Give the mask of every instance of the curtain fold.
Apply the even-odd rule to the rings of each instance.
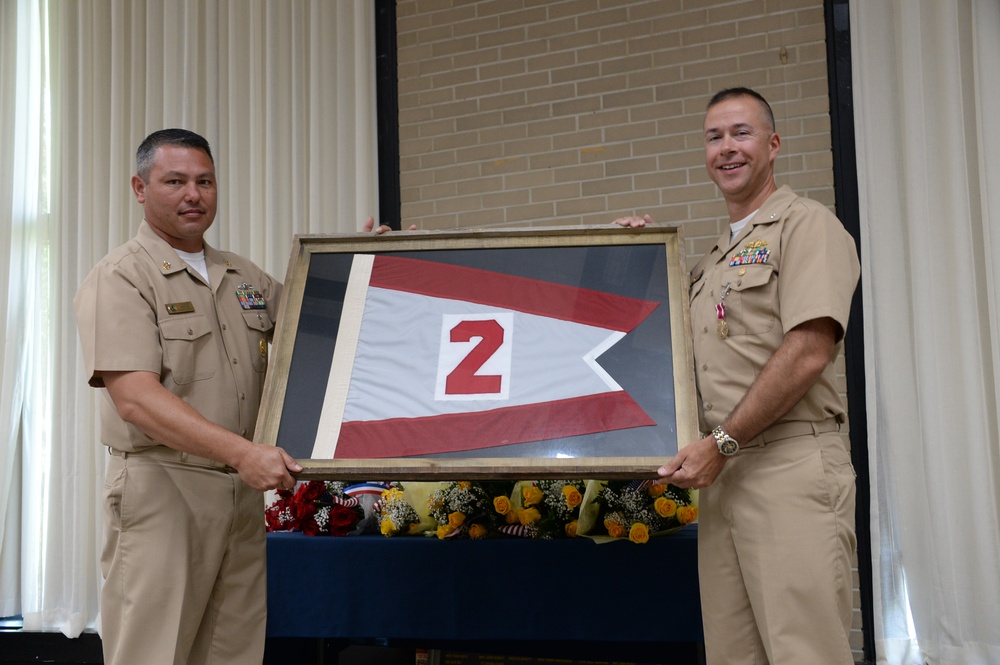
[[[374,52],[374,6],[370,1],[160,0],[71,3],[54,0],[22,0],[0,3],[0,210],[12,212],[13,225],[0,225],[0,300],[5,302],[0,331],[2,381],[0,388],[0,510],[0,616],[22,614],[26,630],[62,631],[71,637],[98,626],[103,475],[107,456],[99,442],[98,392],[87,387],[70,302],[80,282],[102,256],[134,235],[143,213],[129,189],[136,146],[151,130],[181,126],[203,134],[212,145],[220,187],[218,215],[206,238],[211,245],[248,256],[279,279],[284,279],[293,237],[296,233],[347,233],[357,231],[367,215],[377,214]],[[37,111],[51,106],[51,117]]]
[[[995,0],[896,0],[851,3],[852,35],[862,241],[870,461],[873,486],[872,530],[876,587],[874,629],[879,662],[899,665],[1000,663],[1000,575],[996,574],[1000,551],[997,372],[1000,367],[997,278],[993,247],[1000,239],[1000,208],[996,201],[1000,167],[996,162],[997,73],[1000,69],[1000,17]]]

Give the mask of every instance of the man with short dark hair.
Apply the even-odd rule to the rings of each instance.
[[[769,103],[752,89],[736,88],[719,91],[708,104],[704,125],[706,170],[725,198],[730,222],[728,231],[691,271],[690,304],[701,430],[710,434],[686,446],[659,470],[660,482],[700,489],[699,572],[708,665],[799,665],[816,663],[854,665],[849,638],[853,608],[851,563],[854,550],[855,475],[840,429],[847,415],[838,391],[834,366],[847,324],[851,300],[860,272],[855,244],[836,217],[825,207],[774,183],[774,161],[781,145]],[[616,219],[622,226],[642,226],[653,220],[648,216]]]
[[[185,129],[169,129],[151,133],[137,150],[137,171],[130,181],[135,198],[143,207],[144,219],[135,238],[105,256],[82,283],[74,302],[89,384],[102,389],[101,436],[110,453],[105,490],[105,527],[101,620],[105,659],[107,665],[247,665],[263,661],[266,609],[266,561],[262,490],[293,488],[300,466],[280,447],[252,443],[282,285],[246,258],[210,247],[203,238],[216,216],[217,183],[213,157],[207,140]],[[369,218],[364,228],[369,232],[375,220]]]

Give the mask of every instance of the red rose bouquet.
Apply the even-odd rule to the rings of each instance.
[[[265,520],[267,531],[298,531],[311,536],[321,535],[342,536],[351,534],[358,526],[364,516],[364,511],[358,499],[344,494],[344,484],[337,482],[313,480],[297,483],[295,490],[280,490],[276,492],[277,497],[265,510]]]

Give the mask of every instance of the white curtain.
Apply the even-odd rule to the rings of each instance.
[[[73,2],[54,0],[0,0],[0,220],[0,261],[0,521],[0,616],[22,615],[26,630],[60,631],[73,637],[97,624],[101,524],[100,497],[106,455],[98,442],[97,393],[86,386],[70,303],[80,281],[105,253],[133,236],[143,213],[128,188],[137,145],[149,132],[166,127],[184,127],[203,134],[212,145],[220,184],[219,213],[207,239],[212,245],[248,256],[283,280],[294,234],[354,232],[377,207],[374,10],[371,0],[172,0]]]
[[[1000,418],[1000,160],[1000,133],[997,128],[1000,100],[1000,6],[996,0],[882,0],[851,3],[854,89],[861,211],[870,459],[873,488],[872,527],[875,588],[875,634],[878,662],[905,665],[971,665],[1000,663]]]

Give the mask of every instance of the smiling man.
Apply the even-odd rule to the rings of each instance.
[[[762,96],[746,87],[719,91],[708,103],[703,130],[706,172],[725,197],[730,227],[691,272],[690,305],[702,438],[686,446],[658,471],[662,482],[700,490],[699,570],[707,665],[749,665],[854,664],[849,641],[853,603],[851,563],[856,542],[854,526],[855,474],[840,430],[846,419],[833,364],[839,352],[860,270],[855,244],[838,219],[824,206],[774,184],[774,162],[781,145],[770,106]],[[622,226],[642,226],[653,221],[649,216],[616,219]]]
[[[74,302],[90,386],[101,388],[101,437],[110,454],[105,485],[105,534],[101,618],[105,663],[159,665],[262,662],[266,606],[265,536],[261,489],[294,487],[292,473],[302,470],[282,448],[252,443],[267,363],[267,345],[276,320],[281,284],[244,257],[210,248],[202,238],[215,219],[217,194],[214,162],[207,140],[185,129],[167,129],[150,134],[137,150],[137,171],[130,183],[145,216],[135,238],[104,257],[81,285]]]

